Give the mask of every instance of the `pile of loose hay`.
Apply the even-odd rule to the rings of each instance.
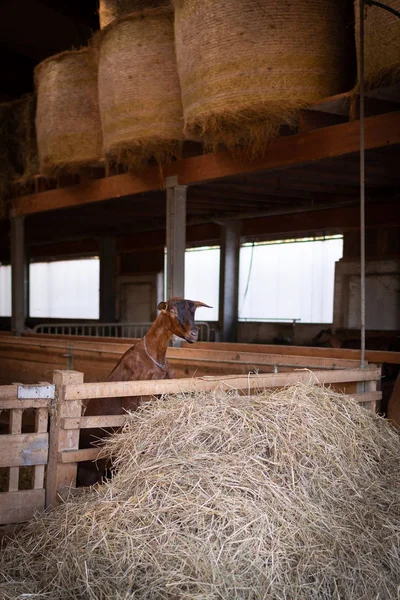
[[[102,157],[102,143],[100,117],[98,105],[97,66],[93,49],[85,48],[80,50],[64,52],[46,59],[35,68],[35,75],[37,94],[36,126],[41,172],[50,176],[56,175],[61,172],[74,173],[85,167],[98,165]]]
[[[121,164],[133,171],[141,170],[153,157],[160,164],[177,155],[183,136],[183,126],[182,109],[174,48],[173,25],[173,15],[169,9],[155,9],[142,12],[121,20],[104,29],[99,36],[99,98],[103,135],[105,156],[109,163],[116,165]]]
[[[104,28],[113,22],[122,18],[128,16],[134,12],[148,8],[156,8],[164,6],[169,6],[171,0],[100,0],[99,11],[100,28]]]
[[[239,146],[250,154],[260,154],[272,138],[277,135],[282,123],[294,124],[299,109],[324,97],[341,92],[345,81],[344,0],[277,0],[266,2],[255,0],[175,0],[175,29],[177,61],[182,93],[185,135],[189,138],[202,139],[212,144],[222,143],[233,149]]]
[[[35,118],[36,102],[33,94],[26,94],[12,102],[0,104],[0,217],[2,216],[6,199],[20,189],[38,172],[38,159],[35,129]]]
[[[0,594],[5,599],[21,598],[23,593],[65,600],[69,598],[106,599],[261,599],[389,600],[398,597],[400,576],[400,441],[396,432],[383,420],[342,395],[310,385],[299,385],[249,398],[223,393],[173,397],[148,404],[132,416],[123,433],[110,439],[107,450],[117,457],[118,472],[112,481],[61,506],[33,522],[2,552]]]
[[[365,30],[365,63],[364,68],[366,87],[379,87],[383,85],[389,85],[400,79],[400,19],[382,8],[373,6],[367,6],[365,10],[366,17],[364,26]],[[357,49],[359,53],[359,0],[355,0],[354,3],[356,25],[355,30]],[[385,4],[400,12],[400,0],[385,0]]]

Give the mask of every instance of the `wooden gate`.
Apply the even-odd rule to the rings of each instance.
[[[45,507],[45,467],[48,462],[49,437],[48,430],[48,419],[51,403],[55,396],[55,389],[53,384],[44,383],[37,385],[13,385],[0,387],[0,423],[1,427],[0,444],[0,466],[1,480],[0,505],[0,525],[25,521],[31,518],[35,511],[42,511]],[[24,414],[28,416],[28,420],[24,418]]]

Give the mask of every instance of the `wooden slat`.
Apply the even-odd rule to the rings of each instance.
[[[93,398],[119,397],[149,395],[198,391],[211,391],[218,388],[227,389],[245,389],[254,390],[262,388],[271,388],[294,384],[301,381],[314,381],[322,384],[338,382],[365,381],[380,379],[380,369],[372,368],[365,369],[354,369],[335,371],[320,371],[317,376],[306,370],[301,370],[290,373],[267,374],[258,376],[247,375],[243,376],[206,377],[202,378],[161,380],[126,382],[91,383],[76,385],[66,385],[64,400],[81,400]]]
[[[42,408],[36,410],[35,419],[35,431],[38,433],[47,433],[48,427],[48,420],[49,414],[47,409]],[[45,465],[38,465],[34,467],[33,484],[33,489],[42,489],[44,486],[44,479]]]
[[[22,426],[22,421],[23,409],[15,409],[11,411],[10,418],[10,435],[16,435],[21,434]],[[8,491],[12,492],[18,490],[19,478],[19,466],[15,467],[10,467],[9,472],[9,480]]]
[[[89,448],[91,449],[73,450],[60,452],[58,455],[58,462],[61,464],[71,464],[86,461],[93,461],[97,459],[101,450],[96,448]]]
[[[7,409],[18,409],[22,407],[24,408],[48,408],[50,400],[45,399],[25,400],[13,400],[12,399],[4,401],[0,400],[0,410]]]
[[[48,433],[43,433],[39,434],[35,433],[30,434],[8,435],[0,435],[0,467],[7,467],[42,465],[47,464],[48,448]]]
[[[17,392],[18,386],[14,385],[2,385],[4,386],[0,386],[0,405],[2,409],[3,407],[3,402],[7,400],[12,400],[17,399]],[[6,408],[5,405],[4,408]]]
[[[169,348],[167,352],[168,359],[178,359],[185,362],[200,361],[228,362],[246,364],[284,365],[294,367],[304,366],[311,369],[316,368],[356,368],[358,365],[356,360],[352,359],[340,359],[321,357],[285,356],[281,354],[269,353],[244,352],[231,350],[201,349],[195,348],[191,349],[183,348]]]
[[[124,415],[103,415],[101,416],[82,417],[72,418],[63,418],[61,421],[61,426],[65,429],[79,429],[98,428],[119,427],[125,424],[126,419]]]
[[[45,489],[39,489],[37,490],[28,490],[0,493],[0,524],[20,523],[31,519],[36,511],[44,511]]]
[[[285,137],[278,138],[269,145],[263,157],[253,161],[234,157],[226,151],[185,159],[174,163],[165,168],[164,177],[177,176],[180,185],[191,185],[226,177],[277,169],[345,155],[359,151],[359,122],[350,122]],[[94,180],[87,183],[25,196],[14,199],[12,215],[23,215],[96,202],[123,196],[162,189],[160,171],[156,166],[149,169],[139,177],[124,174],[98,180]],[[365,146],[367,150],[400,143],[400,111],[365,118]]]
[[[281,354],[289,356],[301,356],[335,358],[346,359],[360,361],[360,350],[356,349],[329,348],[306,346],[290,346],[286,345],[282,346],[274,345],[242,343],[216,342],[196,342],[196,348],[201,349],[223,350],[232,351],[243,352],[270,353]],[[366,350],[366,360],[372,363],[379,363],[400,364],[400,352],[384,351]],[[190,348],[189,344],[184,341],[183,348]]]
[[[380,400],[382,399],[382,393],[378,391],[376,392],[360,392],[352,394],[347,394],[350,396],[357,402],[360,403],[375,403]]]

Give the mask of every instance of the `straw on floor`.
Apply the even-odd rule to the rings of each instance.
[[[95,54],[90,47],[74,51],[68,51],[49,58],[38,65],[35,70],[35,76],[38,100],[37,101],[36,126],[41,172],[47,175],[52,176],[62,173],[77,173],[82,169],[100,164],[102,157],[102,142],[100,118],[98,104],[97,69]]]
[[[99,11],[100,28],[104,28],[113,22],[130,15],[134,12],[148,8],[156,8],[164,6],[169,6],[171,0],[100,0]]]
[[[2,552],[0,564],[0,596],[8,600],[32,593],[34,598],[71,599],[211,600],[224,599],[381,600],[398,599],[400,575],[400,439],[388,423],[340,394],[308,384],[300,384],[283,390],[268,392],[255,397],[239,396],[236,392],[177,396],[150,402],[132,416],[123,433],[110,438],[106,451],[116,456],[117,473],[112,481],[68,502],[29,524],[25,530]]]
[[[365,37],[364,64],[365,82],[367,88],[374,88],[392,84],[400,80],[400,19],[393,14],[379,7],[373,6],[366,6],[364,23]],[[359,53],[359,0],[355,0],[354,4],[355,16],[355,31],[357,47]],[[400,12],[400,0],[385,0],[385,4]]]
[[[174,48],[173,27],[173,15],[170,9],[155,9],[142,12],[112,24],[98,35],[99,53],[99,98],[104,144],[104,150],[107,161],[113,165],[122,165],[129,170],[138,171],[145,167],[150,159],[155,159],[157,163],[162,164],[178,154],[183,136],[183,126],[182,109]]]
[[[177,60],[182,92],[185,134],[189,139],[202,139],[211,144],[222,143],[232,149],[240,148],[250,154],[262,153],[271,139],[276,136],[282,123],[295,124],[299,109],[322,98],[342,92],[345,79],[344,0],[296,0],[261,2],[257,0],[175,0],[175,31]]]

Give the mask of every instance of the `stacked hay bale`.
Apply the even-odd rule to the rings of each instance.
[[[185,134],[191,139],[201,138],[213,144],[223,143],[229,147],[243,146],[252,153],[262,152],[269,141],[277,134],[281,123],[293,123],[300,108],[320,99],[343,91],[345,75],[344,16],[344,0],[276,0],[265,2],[254,0],[208,0],[175,0],[175,31],[177,60],[182,92]]]
[[[164,6],[169,6],[170,2],[169,0],[100,0],[99,11],[100,28],[104,28],[113,22],[130,15],[134,12],[148,8],[156,8]]]
[[[67,503],[33,521],[0,555],[0,595],[6,599],[49,595],[53,600],[107,598],[136,598],[152,600],[186,598],[208,600],[235,598],[245,600],[296,598],[300,600],[348,600],[397,597],[400,574],[400,437],[387,423],[342,395],[310,385],[300,385],[251,398],[223,393],[174,397],[149,403],[132,416],[123,433],[110,439],[108,449],[117,459],[118,472],[112,481]]]
[[[365,20],[364,27],[365,31],[364,70],[365,82],[367,87],[379,87],[383,85],[388,85],[400,79],[400,19],[393,14],[379,7],[373,6],[369,6],[365,8]],[[355,0],[354,4],[356,28],[356,37],[357,51],[359,56],[359,0]],[[400,12],[400,0],[385,0],[385,4],[394,9]]]
[[[20,191],[33,176],[38,173],[38,159],[35,128],[35,118],[36,102],[33,94],[26,94],[20,98],[12,102],[0,104],[0,217],[4,212],[5,202],[9,196]]]
[[[155,9],[136,13],[111,25],[102,31],[99,37],[99,99],[105,158],[113,165],[122,165],[131,170],[136,171],[144,167],[152,157],[160,164],[177,154],[183,135],[182,109],[174,49],[173,26],[173,15],[169,9]]]
[[[62,172],[74,173],[85,167],[96,166],[100,163],[102,156],[101,126],[98,106],[97,67],[93,50],[88,48],[80,50],[64,52],[46,59],[35,68],[37,99],[36,128],[41,172],[52,177]]]

